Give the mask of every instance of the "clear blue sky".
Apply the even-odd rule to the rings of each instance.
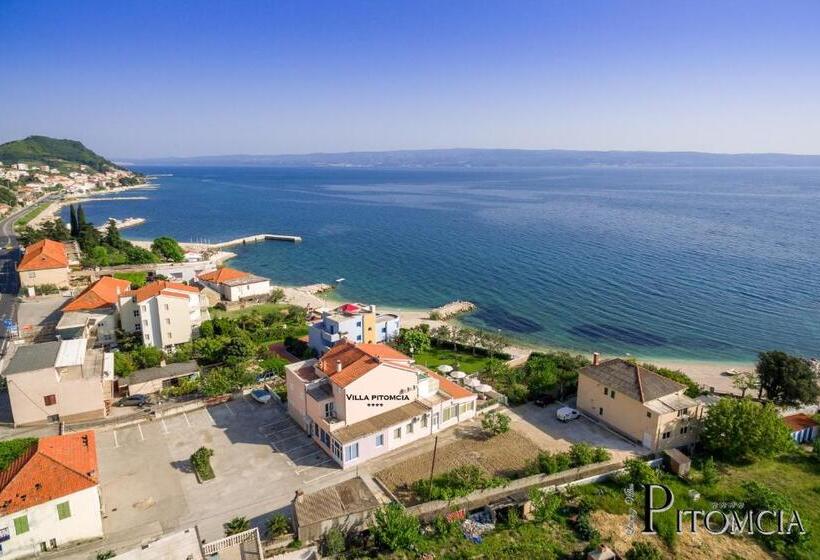
[[[330,151],[452,147],[491,147],[820,153],[820,2],[816,1],[558,1],[527,2],[429,1],[318,2],[164,1],[64,1],[0,0],[0,142],[36,133],[80,139],[95,150],[112,157]]]

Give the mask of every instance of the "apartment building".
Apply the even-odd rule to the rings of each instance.
[[[105,346],[116,344],[116,332],[119,327],[119,320],[118,303],[120,295],[129,291],[131,286],[129,281],[105,276],[89,286],[62,308],[62,316],[56,327],[57,335],[63,339],[96,337],[97,342]]]
[[[0,554],[5,558],[35,557],[43,553],[59,549],[67,544],[103,537],[95,434],[92,430],[41,438],[0,472]]]
[[[393,314],[377,314],[375,306],[355,303],[347,303],[336,308],[331,311],[323,311],[320,319],[309,326],[309,345],[321,356],[341,340],[346,340],[353,343],[361,343],[370,344],[388,342],[398,336],[400,328],[400,317]]]
[[[55,341],[18,347],[4,373],[8,386],[8,392],[15,426],[57,421],[77,422],[106,417],[106,400],[112,399],[112,387],[114,378],[113,356],[98,349],[87,348],[87,340],[81,339]]]
[[[62,289],[69,288],[69,262],[67,253],[63,243],[48,239],[44,239],[26,247],[21,260],[17,267],[21,287],[27,290],[30,296],[36,295],[38,287],[45,285],[52,285]]]
[[[476,413],[476,395],[469,390],[417,364],[400,352],[384,344],[355,344],[344,339],[320,358],[303,361],[285,366],[289,414],[342,468],[347,468],[472,418]]]
[[[578,380],[577,405],[579,409],[595,420],[603,422],[618,432],[652,450],[687,447],[697,442],[699,421],[703,405],[685,395],[686,386],[622,359],[614,359],[601,362],[595,353],[592,365],[581,369]]]
[[[203,321],[209,319],[207,300],[197,287],[166,281],[155,281],[140,288],[120,294],[118,303],[121,327],[125,332],[141,334],[144,345],[165,349],[190,341],[195,335]]]

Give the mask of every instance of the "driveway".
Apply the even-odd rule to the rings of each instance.
[[[556,411],[565,404],[555,403],[541,409],[532,403],[528,403],[514,408],[509,412],[517,430],[522,431],[542,447],[551,451],[566,451],[574,442],[586,442],[594,446],[604,447],[611,452],[613,459],[623,459],[647,451],[641,447],[601,425],[597,424],[582,416],[575,420],[565,423],[556,419]]]
[[[272,402],[262,405],[247,397],[212,407],[122,428],[97,430],[97,439],[104,517],[105,542],[96,544],[94,550],[121,550],[163,533],[197,525],[203,538],[210,541],[223,536],[222,524],[236,516],[246,516],[254,526],[262,527],[273,512],[289,513],[290,503],[297,489],[310,492],[355,476],[355,471],[343,472],[288,416],[282,405]],[[214,450],[212,464],[217,478],[202,484],[198,483],[189,463],[189,456],[202,445]]]

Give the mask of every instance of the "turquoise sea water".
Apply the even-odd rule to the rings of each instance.
[[[86,203],[86,215],[94,221],[131,216],[146,217],[147,223],[126,233],[141,240],[169,234],[179,239],[220,241],[260,232],[302,235],[301,245],[271,242],[238,248],[233,266],[273,278],[274,282],[298,285],[347,278],[338,290],[340,298],[409,307],[431,307],[459,298],[476,302],[480,310],[464,320],[473,325],[496,329],[533,343],[590,351],[692,359],[739,360],[752,358],[759,349],[780,348],[808,355],[820,354],[820,169],[610,169],[564,168],[505,170],[153,167],[140,169],[149,174],[173,174],[157,178],[160,189],[143,192],[149,200]]]

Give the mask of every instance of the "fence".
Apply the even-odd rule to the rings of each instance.
[[[255,541],[257,551],[262,551],[262,546],[257,527],[252,529],[223,538],[213,542],[204,544],[202,547],[203,554],[206,556],[217,554],[221,551],[234,546],[239,546],[251,540]]]

